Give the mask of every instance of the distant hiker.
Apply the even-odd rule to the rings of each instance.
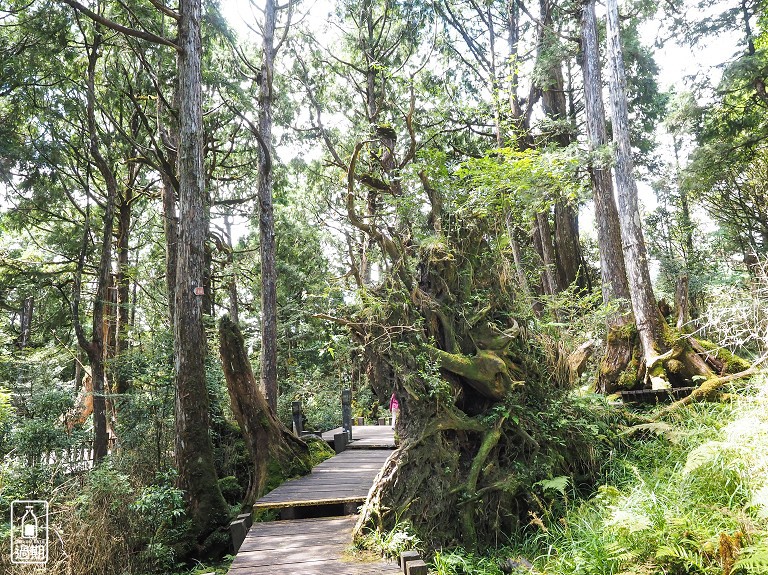
[[[397,415],[399,410],[399,403],[396,397],[394,392],[393,392],[390,399],[390,404],[389,408],[391,413],[392,419],[392,428],[395,427]]]

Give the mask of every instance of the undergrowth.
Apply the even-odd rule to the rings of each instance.
[[[573,489],[560,491],[561,503],[554,512],[531,516],[531,521],[504,546],[482,556],[454,549],[435,553],[432,564],[437,575],[523,573],[603,575],[702,574],[710,575],[757,574],[768,573],[768,377],[757,378],[730,403],[693,405],[661,421],[641,425],[625,430],[623,448],[606,463],[602,484],[585,499]]]

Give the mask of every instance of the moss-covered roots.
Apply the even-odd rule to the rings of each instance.
[[[644,358],[633,324],[628,324],[617,330],[609,333],[607,351],[601,364],[597,387],[598,391],[609,394],[618,391],[644,388],[660,389],[693,386],[714,378],[749,368],[749,363],[729,352],[705,340],[696,339],[675,329],[665,325],[658,354],[649,361]]]
[[[513,375],[518,369],[510,361],[494,350],[480,349],[472,356],[460,354],[453,354],[430,346],[429,352],[437,360],[442,368],[466,379],[467,383],[485,398],[497,401],[502,401],[515,386],[523,384],[523,380],[514,380]]]

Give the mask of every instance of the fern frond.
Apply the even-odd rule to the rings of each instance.
[[[748,547],[742,550],[742,558],[735,562],[733,566],[732,574],[741,573],[748,575],[768,575],[768,547],[760,547],[758,548]]]

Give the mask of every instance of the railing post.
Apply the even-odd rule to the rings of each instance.
[[[301,401],[292,401],[292,412],[293,424],[294,432],[296,436],[301,437],[303,430],[303,426],[301,406]]]
[[[344,389],[342,392],[342,427],[347,434],[350,441],[352,438],[351,403],[351,389]]]

